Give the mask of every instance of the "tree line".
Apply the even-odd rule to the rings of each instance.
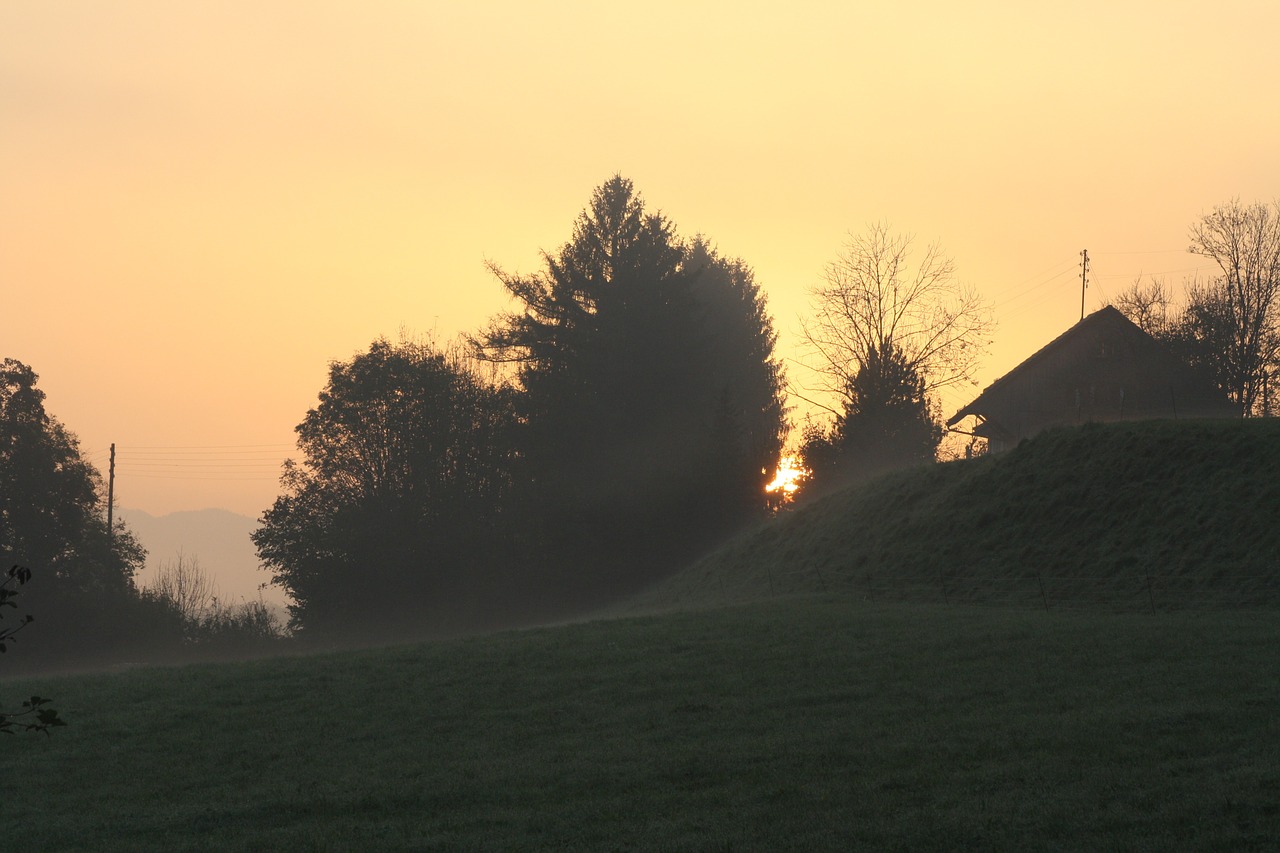
[[[133,534],[119,521],[108,527],[105,488],[100,472],[83,457],[77,437],[45,409],[45,397],[33,368],[10,357],[0,363],[0,558],[13,567],[5,581],[10,584],[0,595],[0,607],[14,607],[15,583],[23,585],[21,635],[16,628],[0,630],[0,652],[21,639],[22,652],[10,666],[19,668],[57,664],[89,664],[112,661],[188,656],[196,643],[203,651],[240,652],[262,647],[282,634],[259,602],[207,607],[198,612],[184,611],[178,597],[162,587],[143,589],[134,580],[147,555]]]
[[[763,295],[744,261],[723,256],[703,237],[682,238],[669,218],[648,209],[630,181],[617,175],[596,189],[566,243],[531,276],[490,269],[515,306],[457,345],[378,341],[348,362],[334,363],[318,404],[297,428],[302,461],[286,466],[284,490],[253,535],[262,560],[293,599],[298,628],[333,632],[376,623],[384,631],[407,631],[421,625],[460,628],[514,619],[563,615],[598,605],[663,577],[739,527],[761,518],[767,507],[764,491],[787,434],[784,375]]]
[[[296,429],[300,460],[285,463],[279,495],[252,536],[262,564],[293,601],[290,627],[300,636],[373,638],[460,631],[573,615],[603,605],[661,579],[777,508],[764,493],[791,432],[789,396],[821,405],[828,415],[806,420],[796,439],[808,499],[895,467],[933,461],[943,436],[938,390],[970,383],[993,330],[992,313],[937,245],[924,246],[882,224],[852,235],[812,292],[812,309],[800,332],[812,369],[805,382],[788,383],[763,293],[745,260],[723,255],[703,234],[685,238],[666,215],[648,208],[630,180],[616,175],[595,189],[565,243],[529,275],[489,268],[513,307],[457,342],[374,340],[366,351],[330,365],[327,383]],[[0,555],[35,571],[26,604],[52,624],[39,640],[56,648],[145,648],[162,642],[267,641],[277,636],[266,613],[190,607],[194,566],[176,566],[172,583],[143,591],[133,581],[145,553],[123,524],[107,530],[102,477],[80,454],[75,437],[47,412],[32,368],[8,358],[0,369]],[[1201,284],[1178,312],[1150,296],[1151,285],[1137,286],[1120,306],[1151,332],[1206,368],[1247,414],[1274,413],[1280,278],[1280,229],[1274,206],[1231,203],[1192,225],[1192,249],[1218,260],[1223,276]]]

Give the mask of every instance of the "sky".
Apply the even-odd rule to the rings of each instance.
[[[812,387],[796,335],[814,287],[847,238],[875,221],[939,244],[993,308],[998,326],[975,388],[947,391],[944,417],[1080,318],[1080,250],[1092,259],[1086,309],[1098,309],[1141,274],[1159,274],[1175,284],[1212,267],[1186,252],[1188,226],[1220,202],[1280,199],[1279,3],[1258,2],[794,2],[426,2],[291,0],[4,0],[0,7],[0,352],[36,369],[47,403],[105,475],[110,444],[117,444],[116,504],[158,514],[216,506],[256,517],[279,495],[278,471],[334,360],[347,360],[379,336],[454,338],[512,307],[485,263],[528,274],[567,240],[594,187],[620,172],[687,237],[699,233],[750,265],[768,299],[793,384]]]

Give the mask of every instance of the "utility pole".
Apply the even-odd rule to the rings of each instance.
[[[1086,248],[1080,252],[1082,259],[1080,264],[1081,270],[1081,282],[1082,286],[1081,305],[1081,315],[1080,319],[1083,320],[1085,315],[1085,291],[1087,287],[1087,276],[1089,268],[1089,258]]]
[[[115,468],[115,445],[113,442],[110,447],[110,453],[108,487],[108,503],[107,512],[108,542],[113,545],[114,538],[113,525],[114,488]]]

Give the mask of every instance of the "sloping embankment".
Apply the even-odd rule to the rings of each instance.
[[[843,591],[875,596],[961,600],[1025,599],[1032,606],[1113,604],[1121,607],[1280,604],[1280,419],[1238,421],[1160,421],[1094,425],[1049,431],[1004,454],[904,471],[804,506],[747,533],[641,597],[640,607],[704,606],[779,595]]]

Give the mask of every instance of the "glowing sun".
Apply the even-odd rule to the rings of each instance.
[[[808,476],[809,472],[801,464],[798,458],[792,454],[780,458],[773,480],[765,486],[765,492],[770,493],[779,493],[784,500],[791,498],[800,487],[801,482]]]

